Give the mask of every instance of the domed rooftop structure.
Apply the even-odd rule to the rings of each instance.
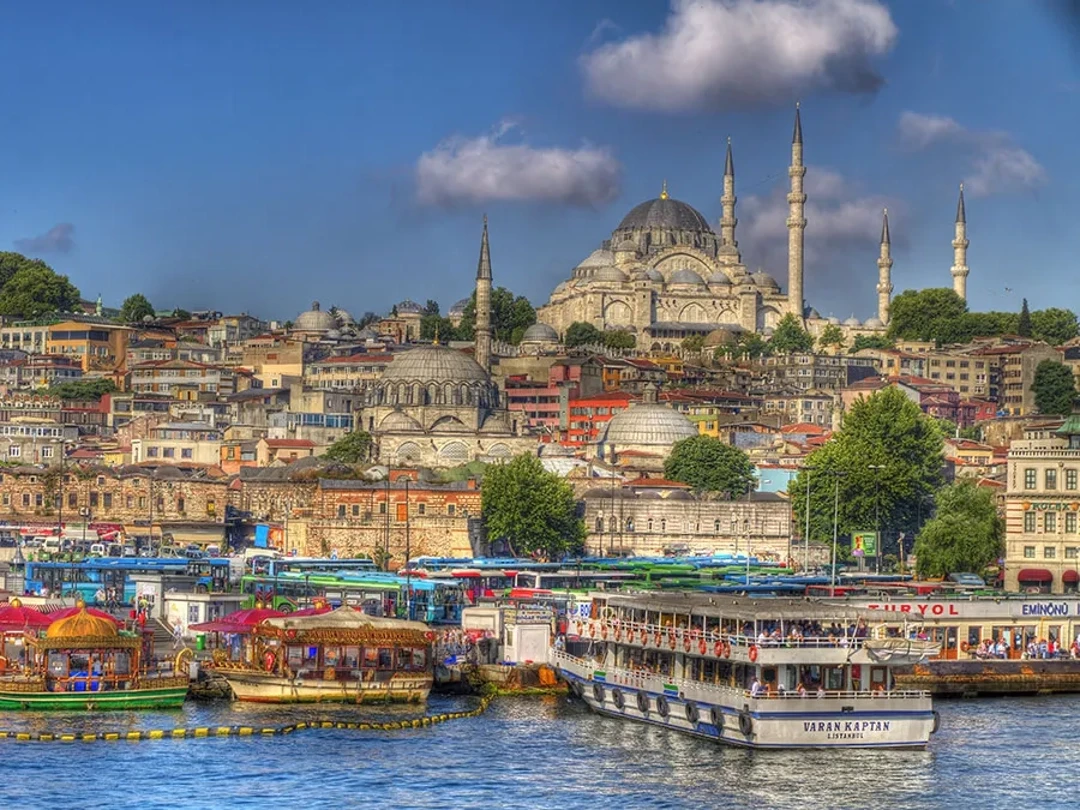
[[[616,230],[641,228],[646,229],[658,228],[712,232],[708,222],[702,214],[688,204],[671,198],[664,192],[660,197],[644,202],[634,207],[623,219]]]
[[[852,316],[842,322],[844,326],[853,327],[857,327],[861,326],[861,322],[853,316]]]
[[[336,320],[330,312],[321,310],[319,302],[315,301],[311,304],[311,309],[298,315],[293,324],[293,330],[300,332],[327,332],[336,327]]]
[[[827,323],[834,325],[840,325],[840,321],[836,316],[830,315],[827,319]]]
[[[668,449],[678,441],[698,435],[698,430],[689,419],[667,406],[657,402],[655,385],[646,387],[644,401],[614,415],[608,423],[603,442],[616,446],[616,450],[632,447],[651,447]]]
[[[731,284],[730,280],[724,272],[720,270],[717,270],[709,276],[708,281],[709,284]]]
[[[450,308],[448,314],[451,315],[463,315],[467,306],[470,302],[471,298],[464,298],[454,303]]]
[[[754,284],[760,287],[779,288],[778,283],[769,275],[759,269],[751,275],[751,279]]]
[[[704,285],[704,280],[695,272],[687,268],[683,268],[673,273],[668,280],[668,284],[681,284]]]
[[[552,343],[559,343],[559,335],[552,327],[547,324],[537,322],[527,328],[522,337],[521,342]]]
[[[807,317],[813,320],[821,319],[821,315],[816,309],[811,307],[809,310]]]
[[[884,324],[878,317],[872,317],[865,321],[864,326],[870,328],[883,328]]]
[[[637,252],[637,246],[631,239],[624,239],[614,246],[614,250],[616,253],[623,252]]]
[[[725,345],[731,345],[738,341],[738,336],[733,329],[721,327],[714,330],[706,335],[704,339],[703,345],[708,348],[712,348]]]
[[[396,304],[396,309],[399,315],[404,314],[421,314],[424,312],[424,308],[419,304],[410,299],[406,299]]]
[[[74,615],[54,621],[48,628],[45,636],[50,639],[87,638],[114,638],[118,635],[116,622],[92,615],[86,611],[85,604],[80,603],[82,608]]]
[[[624,282],[628,281],[628,276],[616,267],[610,266],[598,268],[591,277],[591,281],[612,282]]]
[[[614,263],[614,255],[612,251],[601,248],[594,251],[584,260],[577,265],[578,268],[592,268],[608,266]]]
[[[474,359],[459,351],[441,345],[435,344],[412,349],[396,356],[384,371],[379,384],[393,382],[450,383],[474,381],[487,383],[489,376]]]
[[[644,271],[643,276],[650,281],[657,282],[663,282],[663,275],[656,268],[649,268]]]

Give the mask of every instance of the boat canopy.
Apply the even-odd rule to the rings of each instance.
[[[408,630],[425,633],[430,629],[424,623],[412,621],[373,616],[359,612],[348,606],[344,606],[322,614],[300,616],[292,615],[267,619],[261,626],[275,628],[280,630],[309,631],[324,629],[343,630]]]
[[[896,621],[896,613],[837,604],[815,600],[778,598],[750,599],[688,592],[684,593],[662,592],[629,595],[603,594],[609,607],[708,617],[745,620],[750,621],[763,619],[790,620],[839,620]]]

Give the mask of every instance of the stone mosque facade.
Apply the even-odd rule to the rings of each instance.
[[[743,262],[736,238],[735,173],[730,138],[727,147],[718,234],[693,206],[670,197],[665,186],[659,197],[639,204],[626,215],[606,241],[574,269],[569,279],[557,285],[546,304],[537,309],[538,320],[562,334],[574,322],[588,322],[602,330],[625,329],[637,334],[639,348],[674,348],[684,337],[716,331],[769,333],[786,313],[794,313],[815,336],[829,324],[839,326],[849,340],[860,334],[882,334],[887,327],[893,286],[891,280],[892,259],[887,210],[884,214],[878,262],[877,315],[863,322],[856,319],[823,318],[804,301],[804,235],[806,230],[802,126],[797,106],[792,142],[788,201],[788,259],[786,292],[778,280],[760,270],[751,273]],[[966,298],[966,221],[961,187],[954,242],[953,289]]]

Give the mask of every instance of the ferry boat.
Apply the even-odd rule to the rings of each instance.
[[[254,628],[246,659],[239,662],[220,661],[215,668],[228,682],[237,700],[270,703],[337,702],[359,703],[376,701],[419,702],[426,700],[433,682],[431,645],[434,635],[424,623],[370,616],[346,606],[321,614],[266,619]]]
[[[929,692],[896,689],[892,668],[926,659],[938,650],[932,642],[885,635],[884,613],[802,600],[774,598],[760,600],[667,592],[636,594],[593,594],[590,616],[569,620],[567,649],[552,649],[551,662],[568,683],[571,693],[601,714],[657,725],[728,744],[754,748],[925,747],[940,723]]]
[[[187,695],[190,677],[182,670],[192,654],[184,649],[170,665],[161,666],[151,663],[152,637],[120,630],[114,620],[91,615],[82,604],[75,615],[54,621],[40,637],[28,632],[23,639],[28,651],[22,666],[7,670],[0,678],[0,709],[58,710],[155,709],[180,707]]]

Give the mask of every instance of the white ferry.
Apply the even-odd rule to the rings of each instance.
[[[570,618],[566,649],[552,649],[551,661],[568,683],[571,693],[602,714],[653,724],[733,745],[755,748],[925,747],[940,723],[929,692],[896,690],[891,668],[924,660],[938,651],[936,643],[888,635],[883,622],[897,617],[881,612],[803,600],[731,598],[705,594],[671,592],[654,594],[593,594],[589,617]]]

